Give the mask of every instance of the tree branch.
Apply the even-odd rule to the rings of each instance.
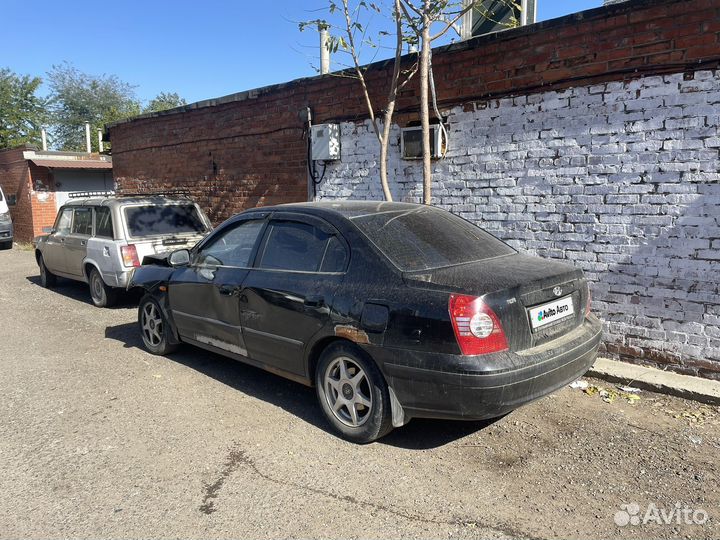
[[[348,0],[342,0],[343,8],[346,24],[346,29],[349,41],[350,51],[355,65],[355,69],[361,84],[363,91],[371,122],[375,131],[377,137],[380,139],[380,131],[378,126],[369,92],[364,76],[362,72],[353,35],[352,26],[352,22],[349,9]]]

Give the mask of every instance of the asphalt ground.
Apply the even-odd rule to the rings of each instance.
[[[115,309],[97,309],[90,304],[87,286],[62,280],[54,291],[41,288],[32,252],[15,249],[0,254],[0,538],[114,537],[257,538],[498,538],[502,537],[593,538],[720,538],[720,458],[720,410],[716,407],[643,391],[637,400],[567,388],[493,422],[458,422],[415,420],[376,443],[359,447],[333,436],[317,405],[314,390],[188,345],[166,359],[145,353],[135,326],[137,298],[128,297]],[[590,380],[589,384],[615,391],[610,383]]]

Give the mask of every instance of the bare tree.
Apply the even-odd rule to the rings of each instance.
[[[481,17],[509,27],[517,25],[516,19],[507,24],[496,20],[496,12],[487,8],[482,0],[393,0],[392,18],[395,25],[395,54],[390,86],[382,117],[382,128],[379,124],[374,104],[365,77],[367,67],[360,64],[360,45],[365,44],[376,46],[366,35],[366,28],[359,20],[361,12],[365,10],[383,13],[377,4],[361,0],[352,8],[349,0],[329,0],[329,13],[342,12],[343,26],[333,26],[325,20],[315,20],[299,24],[301,30],[311,25],[334,30],[327,44],[331,52],[344,51],[352,58],[351,68],[336,75],[349,77],[348,70],[360,83],[372,127],[380,145],[380,177],[385,200],[392,201],[387,172],[389,140],[398,94],[419,70],[420,98],[419,108],[422,131],[423,163],[423,203],[430,205],[432,198],[432,159],[430,141],[430,103],[432,102],[434,113],[443,125],[438,108],[432,68],[432,44],[452,30],[460,34],[459,22],[469,11],[476,10]],[[420,45],[420,51],[414,63],[407,70],[402,70],[402,56],[404,44]],[[516,12],[520,5],[514,0],[497,0],[494,5],[512,8]],[[388,33],[380,32],[381,36]]]
[[[430,205],[432,198],[432,174],[430,136],[430,94],[432,93],[434,111],[439,118],[432,70],[432,43],[443,36],[452,29],[459,33],[458,24],[465,14],[473,10],[478,10],[482,17],[492,20],[494,14],[489,12],[483,5],[482,0],[400,0],[400,6],[411,30],[419,43],[421,48],[419,64],[420,104],[420,118],[422,129],[423,167],[423,204]],[[511,0],[502,0],[503,4],[517,9],[516,3]],[[437,119],[442,123],[442,118]]]
[[[355,7],[351,7],[350,0],[341,0],[339,5],[331,0],[329,4],[329,12],[342,11],[343,26],[333,26],[325,20],[317,20],[300,23],[300,30],[316,25],[331,31],[327,45],[332,52],[344,51],[352,58],[352,64],[349,70],[353,72],[352,77],[359,81],[373,131],[380,145],[379,173],[384,197],[387,201],[393,201],[388,179],[388,153],[392,121],[399,93],[419,69],[417,61],[406,69],[402,68],[403,47],[406,39],[406,33],[403,27],[403,17],[400,4],[402,0],[394,0],[392,15],[395,26],[394,61],[389,88],[385,105],[382,109],[382,126],[378,121],[375,105],[366,81],[367,66],[363,66],[360,61],[360,47],[364,44],[373,47],[378,46],[366,36],[366,28],[359,20],[362,10],[371,10],[379,14],[382,10],[377,4],[360,1]],[[348,71],[340,72],[339,76],[349,76]],[[379,37],[387,36],[387,32],[380,31]]]

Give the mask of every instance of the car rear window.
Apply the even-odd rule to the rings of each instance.
[[[388,257],[396,267],[405,272],[419,271],[472,262],[515,253],[514,249],[473,224],[446,211],[429,207],[422,207],[417,209],[374,213],[356,216],[351,219],[364,235]]]
[[[148,205],[146,206],[131,206],[124,209],[128,230],[131,237],[139,237],[188,233],[206,233],[207,228],[194,205]]]

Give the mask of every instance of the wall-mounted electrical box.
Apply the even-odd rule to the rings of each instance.
[[[340,130],[338,124],[319,124],[311,126],[311,157],[313,161],[323,161],[338,160],[341,158],[340,147]]]
[[[401,129],[401,154],[404,159],[422,159],[423,154],[422,143],[422,127],[409,127]],[[446,145],[440,125],[434,124],[430,126],[430,137],[431,157],[436,159],[444,156]]]

